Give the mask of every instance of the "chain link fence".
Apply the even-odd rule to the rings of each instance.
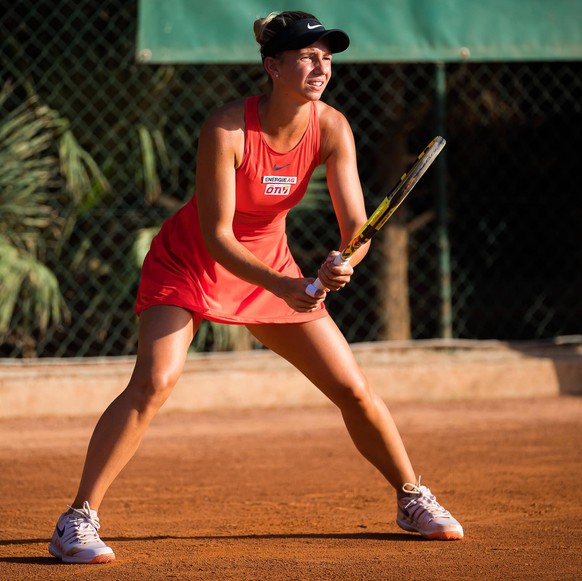
[[[447,336],[478,339],[529,340],[582,333],[582,214],[577,177],[582,113],[582,67],[580,62],[524,63],[469,63],[449,64],[337,63],[325,99],[348,117],[354,130],[366,203],[371,212],[433,135],[443,133],[448,143],[445,152],[384,230],[346,289],[327,298],[330,312],[351,342],[385,339],[421,339]],[[145,66],[134,62],[137,2],[116,0],[66,2],[22,0],[5,6],[0,25],[1,84],[0,167],[0,355],[6,357],[35,356],[100,356],[134,354],[136,350],[136,320],[132,310],[143,254],[160,223],[188,200],[195,188],[196,147],[199,128],[209,112],[227,101],[265,90],[262,65]],[[288,229],[293,252],[306,274],[315,275],[319,263],[339,240],[322,175],[316,176],[305,202],[290,215]],[[206,324],[194,349],[231,349],[250,344],[239,329]],[[32,183],[30,164],[43,162],[38,183]],[[46,120],[25,134],[26,124]],[[45,292],[55,280],[57,295]]]

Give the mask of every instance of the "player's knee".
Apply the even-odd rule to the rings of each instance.
[[[156,412],[164,403],[170,395],[178,379],[178,375],[170,372],[162,372],[158,373],[154,373],[141,377],[133,378],[129,387],[134,405],[138,412],[147,414]]]
[[[365,377],[359,376],[354,378],[347,384],[343,386],[338,396],[336,403],[343,412],[354,412],[359,413],[373,404],[373,394]]]

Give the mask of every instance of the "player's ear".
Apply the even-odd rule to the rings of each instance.
[[[275,58],[271,57],[266,57],[263,64],[266,71],[270,77],[275,78],[279,77],[279,63]]]

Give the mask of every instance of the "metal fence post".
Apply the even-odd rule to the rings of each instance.
[[[447,170],[446,157],[446,147],[435,164],[436,200],[437,230],[438,264],[440,299],[440,336],[445,339],[453,337],[452,322],[451,273],[450,246],[448,228],[448,208],[446,176]],[[446,68],[444,62],[437,62],[435,68],[436,115],[437,134],[445,136],[446,124]]]

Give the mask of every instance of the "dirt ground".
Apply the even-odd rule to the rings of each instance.
[[[357,454],[334,407],[162,414],[157,417],[135,459],[113,485],[100,512],[103,538],[114,548],[118,560],[107,565],[64,565],[47,554],[47,545],[56,520],[76,488],[87,442],[97,418],[0,420],[0,579],[164,579],[273,580],[578,579],[582,578],[582,504],[579,486],[582,479],[582,398],[559,397],[548,399],[400,403],[390,406],[417,470],[438,498],[465,526],[466,539],[458,542],[431,542],[401,531],[395,523],[394,497],[378,473]]]

